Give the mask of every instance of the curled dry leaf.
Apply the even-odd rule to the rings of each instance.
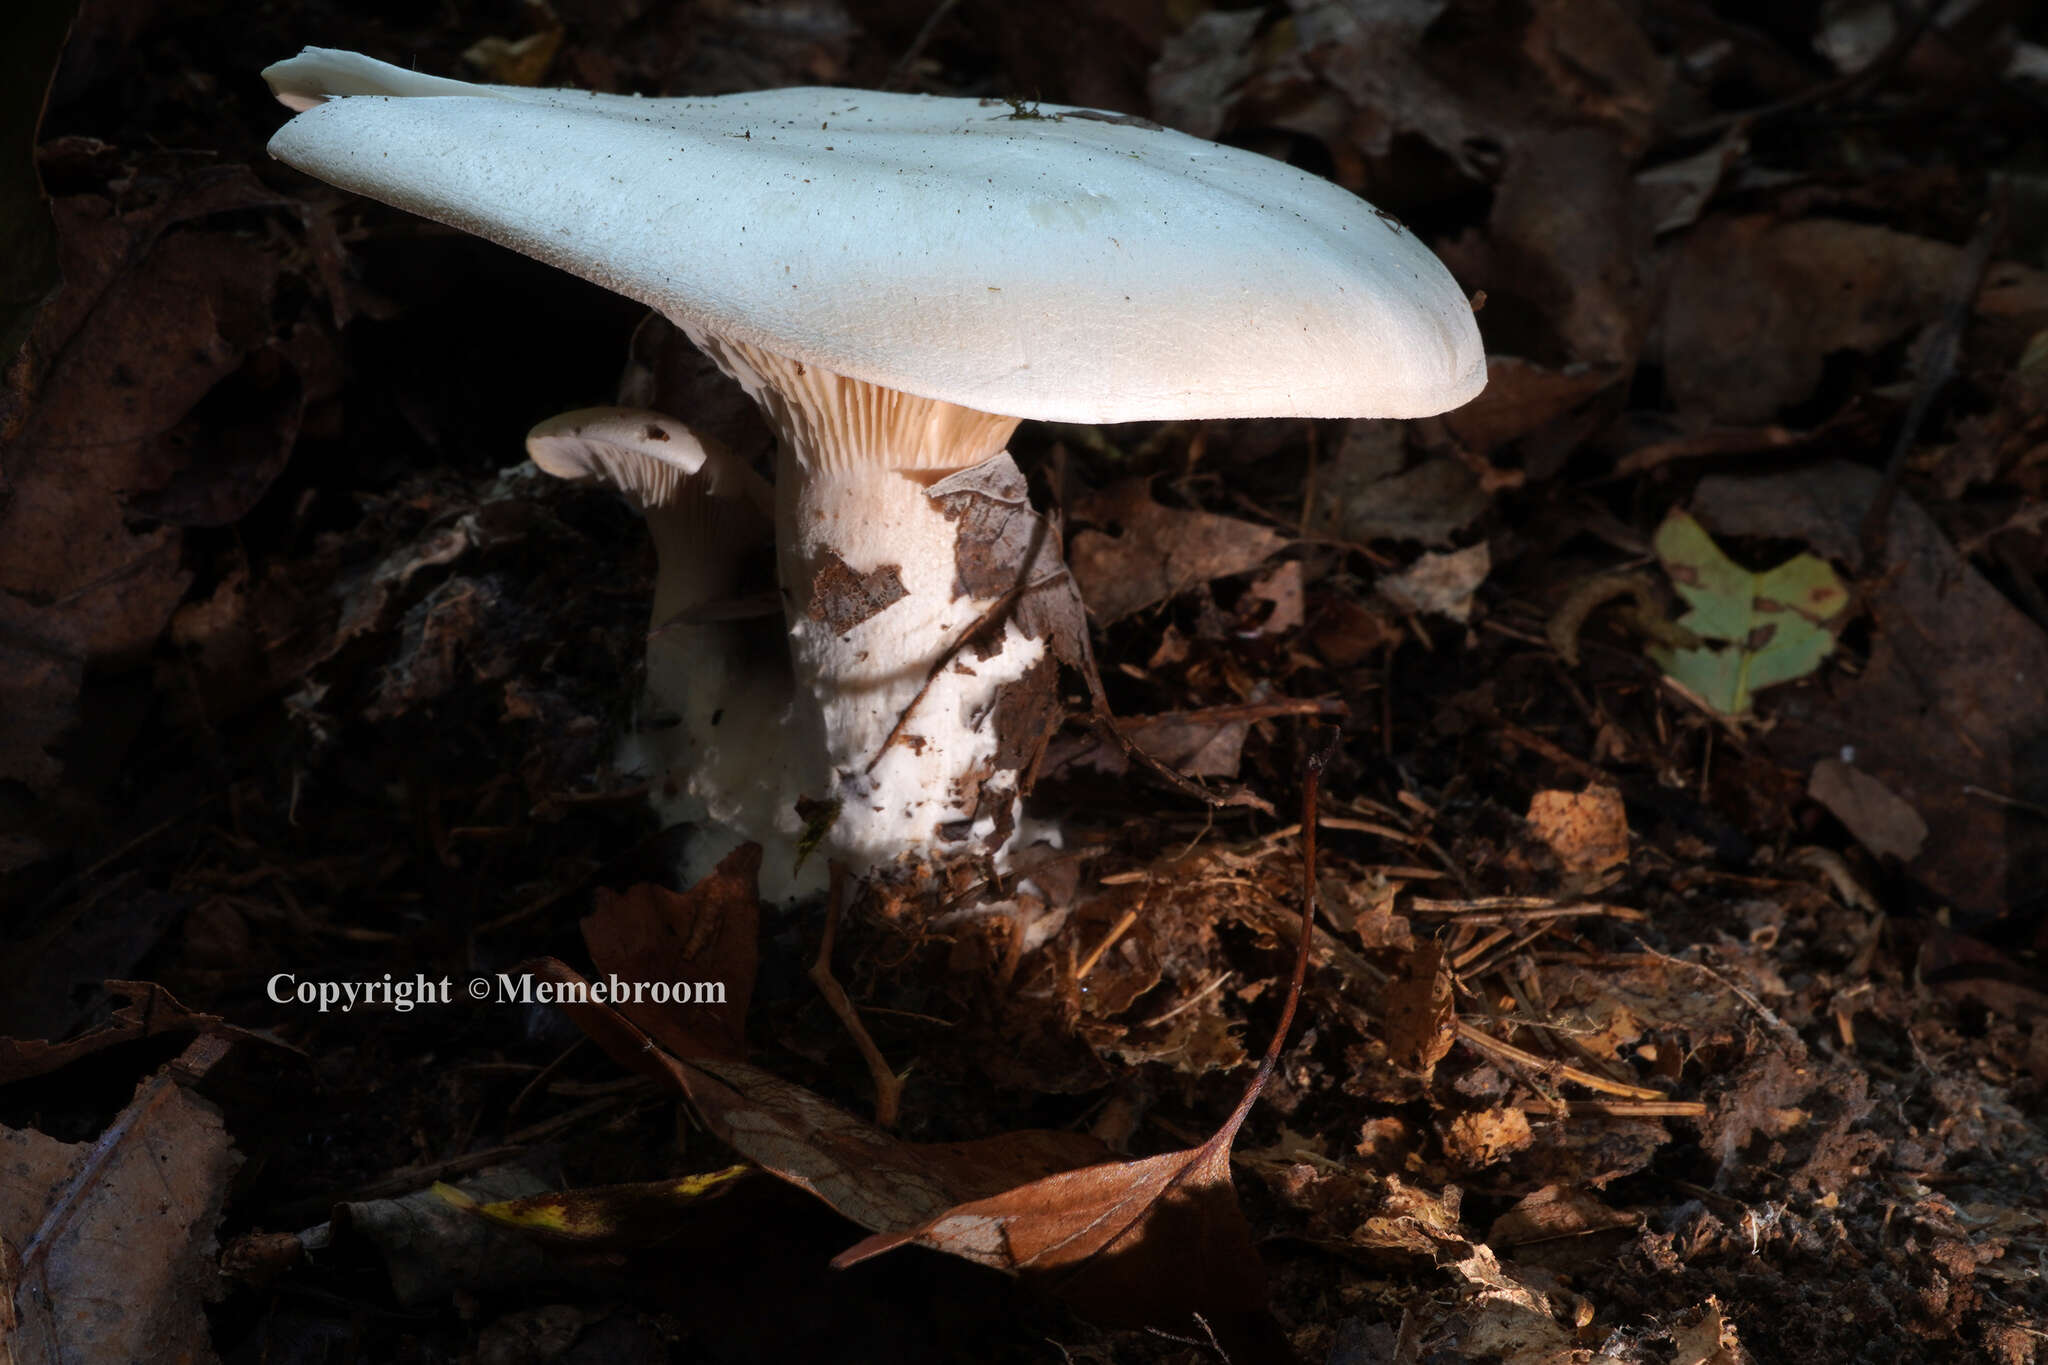
[[[1575,1337],[1559,1320],[1558,1310],[1571,1297],[1555,1287],[1555,1279],[1539,1271],[1502,1263],[1489,1245],[1467,1243],[1463,1255],[1449,1261],[1449,1266],[1464,1282],[1464,1296],[1453,1315],[1462,1349],[1472,1358],[1497,1358],[1505,1365],[1559,1365],[1580,1358]]]
[[[1302,563],[1297,560],[1287,560],[1255,575],[1238,606],[1239,615],[1254,623],[1251,627],[1258,634],[1269,637],[1283,637],[1299,629],[1304,621],[1304,579]]]
[[[1608,1206],[1590,1192],[1556,1185],[1547,1185],[1521,1198],[1513,1207],[1494,1220],[1487,1233],[1487,1243],[1506,1247],[1576,1236],[1638,1224],[1640,1215]]]
[[[335,1208],[335,1224],[364,1238],[382,1257],[393,1293],[401,1304],[416,1305],[443,1299],[455,1291],[505,1291],[541,1278],[547,1269],[544,1249],[503,1227],[471,1215],[479,1202],[510,1200],[542,1193],[546,1185],[535,1173],[517,1165],[489,1167],[454,1186],[438,1184],[395,1197],[344,1203]]]
[[[1739,125],[1731,127],[1719,141],[1693,154],[1667,161],[1638,173],[1635,178],[1639,201],[1653,232],[1658,236],[1694,225],[1730,170],[1748,149],[1747,130]]]
[[[703,1200],[723,1196],[756,1168],[745,1164],[671,1180],[553,1192],[478,1204],[464,1195],[460,1201],[491,1222],[590,1250],[625,1250],[656,1245],[677,1237],[688,1213]]]
[[[1230,1147],[1237,1128],[1233,1124],[1199,1147],[1132,1162],[1107,1163],[1066,1172],[949,1209],[914,1229],[870,1237],[834,1260],[843,1267],[912,1243],[1039,1280],[1097,1321],[1160,1325],[1187,1321],[1193,1311],[1209,1316],[1258,1314],[1265,1305],[1264,1277],[1230,1179]]]
[[[1718,1298],[1710,1297],[1691,1321],[1674,1327],[1671,1333],[1675,1348],[1671,1365],[1745,1365],[1752,1358],[1741,1346],[1735,1325],[1727,1316]]]
[[[1495,1163],[1533,1144],[1533,1132],[1527,1116],[1520,1108],[1496,1107],[1455,1115],[1443,1126],[1442,1135],[1447,1157],[1466,1169],[1476,1170]]]

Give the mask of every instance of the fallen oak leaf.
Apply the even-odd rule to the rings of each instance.
[[[1709,642],[1698,648],[1676,649],[1653,642],[1645,650],[1664,672],[1706,700],[1721,716],[1746,715],[1755,692],[1813,674],[1831,651],[1850,596],[1827,561],[1805,552],[1759,574],[1731,561],[1694,517],[1674,508],[1657,531],[1653,546],[1674,586],[1691,610],[1676,624]]]
[[[1303,852],[1303,929],[1281,1018],[1258,1069],[1235,1108],[1214,1135],[1196,1147],[1129,1162],[1112,1162],[1066,1171],[946,1210],[920,1226],[873,1235],[833,1260],[843,1268],[910,1243],[1042,1281],[1082,1313],[1102,1321],[1157,1325],[1185,1322],[1191,1311],[1220,1326],[1228,1323],[1248,1349],[1268,1348],[1264,1274],[1231,1182],[1230,1164],[1233,1142],[1279,1061],[1305,983],[1315,910],[1315,835],[1318,787],[1327,749],[1311,757],[1304,785]]]

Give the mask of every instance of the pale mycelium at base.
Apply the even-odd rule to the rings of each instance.
[[[755,837],[786,853],[796,797],[839,803],[822,851],[862,872],[939,858],[1001,856],[1015,839],[1021,789],[1057,708],[1057,663],[1078,657],[1081,612],[1004,447],[1019,419],[1087,423],[1237,417],[1416,417],[1461,405],[1484,387],[1484,355],[1469,304],[1443,265],[1410,232],[1345,190],[1275,160],[1098,111],[819,87],[671,100],[465,84],[317,48],[264,73],[296,115],[271,141],[272,154],[330,182],[496,241],[652,306],[673,320],[760,404],[781,439],[772,502],[792,683],[786,712],[756,707],[761,753],[809,743],[819,754],[772,758],[779,809],[754,809],[762,794],[702,803],[730,840]]]

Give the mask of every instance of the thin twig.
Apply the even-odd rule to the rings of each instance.
[[[1495,1038],[1467,1021],[1455,1019],[1454,1027],[1460,1039],[1493,1058],[1512,1061],[1539,1074],[1550,1074],[1592,1090],[1633,1100],[1662,1101],[1666,1098],[1662,1092],[1649,1088],[1623,1084],[1570,1065],[1558,1062]]]
[[[1595,1099],[1595,1100],[1564,1100],[1567,1117],[1659,1118],[1663,1117],[1704,1118],[1709,1109],[1704,1103],[1696,1101]],[[1524,1106],[1526,1111],[1546,1113],[1555,1112],[1549,1104],[1529,1104]]]
[[[567,1061],[588,1042],[588,1038],[580,1037],[537,1072],[506,1109],[507,1118],[520,1113],[531,1099],[552,1081]]]
[[[959,0],[938,0],[907,48],[894,64],[879,87],[886,91],[901,89],[942,22],[958,4]]]
[[[1883,562],[1892,508],[1909,453],[1937,397],[1952,376],[1960,356],[1962,338],[2007,221],[2007,205],[2002,190],[1995,193],[1968,246],[1959,260],[1944,313],[1931,330],[1920,379],[1887,461],[1883,479],[1863,519],[1859,536],[1861,573],[1876,574]]]
[[[1104,954],[1121,939],[1135,923],[1145,904],[1142,900],[1139,906],[1125,912],[1075,969],[1076,980],[1083,980],[1087,977]]]
[[[1781,115],[1838,98],[1875,89],[1887,80],[1931,27],[1942,7],[1942,0],[1925,0],[1899,28],[1884,49],[1865,66],[1766,105],[1705,119],[1678,130],[1676,136],[1690,140]]]
[[[1466,900],[1446,900],[1418,897],[1412,898],[1406,907],[1410,913],[1449,914],[1475,924],[1569,917],[1585,915],[1640,921],[1648,919],[1646,912],[1626,907],[1588,902],[1559,905],[1549,898],[1521,896],[1493,896]]]
[[[859,1013],[831,971],[831,958],[843,904],[846,874],[844,866],[836,861],[829,864],[830,873],[826,922],[816,958],[807,973],[834,1012],[848,1030],[871,1073],[876,1095],[876,1126],[893,1129],[899,1117],[904,1081],[892,1070],[860,1020]]]

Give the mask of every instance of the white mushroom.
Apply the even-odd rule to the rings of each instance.
[[[763,844],[762,895],[773,901],[824,886],[822,866],[799,878],[796,852],[804,831],[795,800],[824,782],[819,737],[795,731],[805,713],[794,707],[789,667],[778,629],[766,638],[741,597],[745,553],[765,545],[772,532],[773,494],[746,463],[663,413],[624,408],[592,408],[565,413],[536,425],[527,438],[528,455],[543,471],[562,479],[599,482],[620,491],[645,517],[658,558],[647,658],[647,715],[623,748],[621,766],[655,778],[656,804],[668,821],[694,824],[685,873],[692,881],[708,872],[740,841]]]
[[[332,182],[482,235],[641,300],[667,314],[757,399],[782,437],[775,491],[778,552],[799,698],[819,724],[837,815],[829,845],[859,867],[1004,844],[1034,745],[1004,730],[1043,713],[1020,694],[1049,689],[1053,657],[1066,655],[1044,541],[1003,448],[1019,419],[1097,422],[1206,417],[1424,416],[1467,401],[1484,385],[1484,357],[1468,303],[1440,262],[1397,223],[1342,189],[1279,162],[1099,111],[833,89],[659,100],[518,88],[461,86],[342,53],[311,51],[264,73],[298,115],[270,143],[273,155]],[[1025,588],[1048,600],[1028,614],[1017,599]]]

